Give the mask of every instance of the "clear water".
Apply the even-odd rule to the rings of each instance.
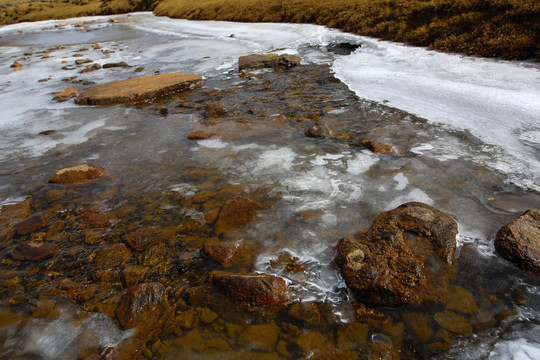
[[[72,208],[90,205],[123,215],[129,207],[137,208],[119,222],[167,226],[167,217],[146,220],[151,213],[143,206],[159,200],[161,210],[200,220],[207,216],[197,205],[172,201],[175,195],[188,200],[194,195],[239,185],[248,196],[262,191],[272,207],[258,217],[243,237],[259,246],[255,270],[285,277],[296,299],[329,303],[337,323],[349,323],[355,318],[345,305],[352,299],[332,263],[336,241],[369,224],[380,211],[388,210],[408,201],[422,201],[450,214],[459,221],[460,284],[474,293],[479,285],[500,297],[516,313],[511,322],[454,342],[441,358],[539,358],[540,341],[530,333],[538,333],[540,286],[537,276],[524,274],[496,256],[492,243],[497,230],[529,208],[539,208],[540,69],[537,64],[504,62],[442,54],[356,36],[312,25],[195,22],[156,17],[145,12],[114,17],[120,22],[110,24],[107,17],[84,18],[0,27],[0,87],[2,94],[0,98],[0,205],[10,204],[48,190],[46,181],[56,169],[85,162],[97,163],[111,171],[107,179],[87,189],[89,199],[79,200],[81,190],[74,190]],[[393,146],[402,156],[381,156],[341,142],[306,138],[302,132],[274,123],[253,125],[223,124],[219,137],[193,143],[185,137],[197,126],[200,114],[171,113],[163,119],[153,109],[132,106],[80,107],[70,101],[58,104],[50,99],[69,85],[61,80],[68,77],[99,83],[135,76],[178,71],[203,75],[207,90],[244,86],[236,74],[237,57],[254,52],[298,53],[304,64],[326,64],[359,97],[353,101],[337,93],[322,117],[339,119],[333,129],[368,135]],[[38,354],[43,358],[77,358],[71,342],[81,334],[97,328],[100,346],[115,345],[126,336],[106,315],[89,313],[82,323],[75,321],[76,310],[69,304],[52,320],[26,319],[16,330],[6,326],[0,334],[5,354]],[[123,61],[145,70],[134,75],[132,67],[78,74],[81,68],[62,70],[64,65],[72,65],[78,52],[100,64]],[[289,273],[270,264],[286,251],[307,269],[302,273]],[[362,44],[352,55],[335,55],[325,50],[328,45],[343,42]],[[512,302],[511,291],[516,288],[523,290],[528,303],[518,306]],[[194,169],[206,170],[209,178],[191,178],[185,173]],[[16,71],[8,66],[23,56],[23,70]],[[105,55],[90,46],[95,43],[116,52]],[[307,221],[300,216],[308,210],[319,214]],[[36,54],[54,47],[48,59]],[[476,300],[487,313],[491,305]],[[109,188],[116,188],[115,195],[103,196]],[[37,135],[53,128],[53,136]],[[387,335],[375,333],[373,340]],[[86,21],[83,29],[74,26]]]

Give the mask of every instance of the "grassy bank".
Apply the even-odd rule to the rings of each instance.
[[[506,59],[531,59],[540,60],[540,2],[536,0],[329,0],[324,2],[312,0],[106,0],[44,0],[5,7],[5,16],[0,19],[1,23],[38,20],[54,16],[46,8],[52,4],[61,8],[58,16],[63,17],[97,14],[107,14],[143,10],[153,10],[158,15],[197,20],[224,20],[248,22],[278,22],[313,23],[341,29],[348,32],[417,45],[445,51],[487,57],[498,57]],[[20,2],[20,0],[0,0],[0,4],[8,2]]]

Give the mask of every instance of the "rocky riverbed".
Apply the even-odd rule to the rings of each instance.
[[[522,270],[493,251],[496,232],[539,204],[539,195],[508,183],[505,177],[471,159],[487,154],[469,133],[448,130],[397,109],[359,98],[334,76],[326,60],[332,54],[311,46],[293,56],[271,55],[252,66],[236,62],[219,75],[206,73],[203,79],[148,100],[118,105],[69,106],[61,116],[71,120],[107,118],[107,126],[95,126],[83,142],[55,146],[40,156],[12,155],[2,161],[3,205],[0,211],[0,355],[20,359],[172,359],[176,358],[323,359],[464,357],[463,346],[474,349],[478,357],[498,355],[507,341],[518,339],[533,347],[523,333],[538,331],[540,294],[535,264]],[[91,66],[109,62],[104,44],[92,42],[76,49],[77,58],[53,60],[56,52],[68,51],[60,45],[12,59],[19,74],[44,61],[58,61],[69,76],[35,83],[53,83],[56,90],[48,95],[52,104],[65,104],[53,98],[71,85],[67,102],[101,88],[111,76],[121,80],[156,76],[142,69],[152,64],[131,62],[127,67]],[[531,243],[538,242],[537,212],[530,213],[523,228],[513,224],[496,237],[502,243],[525,227]],[[451,145],[460,156],[424,154],[423,143],[434,141]],[[35,138],[64,136],[65,127],[42,132],[36,130]],[[538,247],[532,246],[527,261],[535,261]],[[90,56],[91,62],[74,62]]]

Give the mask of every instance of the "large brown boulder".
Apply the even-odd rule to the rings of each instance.
[[[99,166],[88,164],[82,164],[74,167],[65,168],[58,171],[52,176],[49,182],[53,183],[62,184],[77,183],[82,182],[88,180],[101,178],[107,174],[104,168]]]
[[[172,312],[167,297],[166,291],[162,284],[158,283],[143,283],[131,287],[122,299],[120,305],[117,310],[117,318],[124,329],[130,329],[136,327],[138,336],[143,337],[148,340],[155,340],[162,330],[164,324],[168,319]]]
[[[286,54],[282,55],[278,55],[274,53],[259,55],[261,54],[253,54],[239,57],[238,64],[239,70],[252,69],[271,68],[279,66],[290,67],[300,65],[301,60],[298,56]]]
[[[247,274],[240,274],[224,271],[212,271],[209,275],[209,283],[223,292],[228,298],[237,303],[255,306],[267,306],[276,307],[285,304],[288,300],[288,293],[286,283],[282,278],[270,275],[253,273]]]
[[[379,214],[369,229],[359,231],[353,235],[340,240],[336,246],[337,254],[335,261],[348,287],[352,289],[359,298],[378,305],[419,304],[427,300],[435,300],[441,291],[435,289],[444,282],[443,278],[453,261],[456,246],[457,224],[451,217],[428,205],[416,202],[404,204],[393,210]]]
[[[192,74],[178,73],[171,73],[145,77],[141,77],[113,82],[89,88],[83,92],[76,98],[75,102],[80,105],[102,105],[124,103],[133,103],[154,98],[185,89],[193,84],[202,80],[200,76]]]
[[[509,224],[502,227],[496,234],[495,245],[496,251],[502,256],[515,264],[522,269],[533,272],[540,272],[540,210],[534,209],[527,211],[517,219]]]

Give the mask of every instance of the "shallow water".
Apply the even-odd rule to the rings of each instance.
[[[176,316],[193,308],[211,309],[218,318],[187,328],[165,330],[160,340],[146,346],[144,358],[280,357],[301,359],[327,347],[353,351],[363,357],[394,356],[409,358],[504,358],[510,356],[536,359],[540,346],[538,338],[529,335],[538,331],[540,286],[537,276],[524,273],[495,254],[492,242],[497,230],[529,208],[538,208],[538,148],[534,138],[538,123],[538,68],[534,65],[455,57],[362,38],[319,27],[282,24],[239,24],[172,20],[143,13],[116,17],[119,23],[109,23],[106,16],[0,27],[1,52],[0,105],[1,167],[0,204],[13,204],[31,195],[33,210],[45,212],[50,228],[23,238],[55,240],[62,250],[57,257],[32,264],[13,261],[9,255],[19,238],[2,243],[2,302],[1,355],[15,358],[74,359],[98,353],[132,335],[119,329],[114,319],[114,303],[127,287],[124,267],[103,274],[92,264],[95,253],[113,243],[122,242],[126,233],[142,226],[156,226],[167,240],[157,248],[134,257],[129,264],[147,269],[142,281],[161,281],[171,293],[185,293],[203,282],[207,271],[218,266],[198,255],[203,242],[215,239],[213,224],[221,206],[241,194],[267,206],[238,237],[259,248],[252,270],[281,276],[289,283],[293,299],[313,305],[321,320],[314,321],[289,308],[272,315],[245,314],[184,295],[176,299]],[[444,305],[382,309],[384,321],[375,321],[358,331],[351,295],[333,265],[336,241],[370,224],[377,214],[408,201],[423,201],[449,214],[459,222],[457,285],[471,293],[480,310],[465,316],[475,330],[473,335],[450,334],[433,320]],[[202,74],[206,81],[198,88],[151,103],[132,106],[80,107],[71,102],[53,103],[52,96],[69,85],[82,89],[88,84],[62,82],[67,77],[98,83],[158,72],[180,71]],[[237,76],[236,59],[243,54],[271,51],[295,53],[302,57],[303,66],[288,70],[262,71],[244,79]],[[57,169],[86,162],[106,167],[108,176],[89,185],[64,187],[46,183]],[[187,139],[187,134],[200,127],[204,105],[218,100],[235,120],[215,125],[216,138],[194,142]],[[242,335],[258,323],[279,325],[279,341],[244,343]],[[100,64],[123,61],[133,66],[82,74],[73,64],[75,59],[90,58]],[[400,155],[377,155],[357,145],[361,139],[374,139],[392,145]],[[93,228],[83,218],[87,209],[109,214],[111,220],[106,228]],[[412,330],[411,314],[424,316],[434,335],[422,340]],[[315,139],[304,136],[304,130],[317,121],[332,130],[333,139]],[[325,47],[340,42],[363,43],[352,55],[334,55]],[[95,290],[89,298],[65,290],[68,280]],[[54,299],[48,316],[34,316],[37,300]],[[93,336],[97,327],[99,346],[73,343],[77,337]],[[278,262],[288,255],[302,271],[288,271],[291,260]],[[105,54],[91,47],[96,42],[115,53]],[[20,72],[7,66],[23,56]],[[359,336],[358,342],[346,343],[347,336]],[[436,93],[441,77],[449,81]],[[38,135],[44,130],[55,130],[51,136]],[[212,89],[222,90],[217,96],[207,94]],[[332,70],[347,84],[335,80]],[[401,74],[397,82],[390,82],[396,73]],[[503,122],[511,115],[516,121]]]

